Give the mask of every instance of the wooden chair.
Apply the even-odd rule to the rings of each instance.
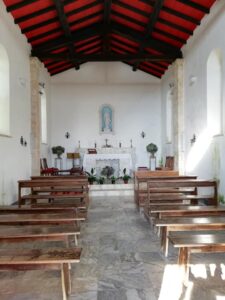
[[[47,159],[45,158],[41,159],[40,158],[40,163],[41,175],[49,176],[53,175],[57,175],[58,173],[58,169],[56,168],[49,168],[47,163]]]
[[[174,170],[174,156],[168,156],[166,157],[165,168],[169,170]]]

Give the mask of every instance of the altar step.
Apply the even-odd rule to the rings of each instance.
[[[97,184],[89,185],[89,190],[90,196],[130,196],[134,195],[134,185],[133,183],[127,184],[121,183],[123,184],[101,184],[103,185]]]

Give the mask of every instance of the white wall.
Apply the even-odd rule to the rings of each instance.
[[[207,60],[211,51],[215,48],[220,48],[223,54],[223,86],[225,83],[225,42],[224,38],[225,16],[225,6],[224,1],[218,1],[213,7],[210,14],[202,22],[201,26],[195,31],[194,35],[183,49],[185,65],[184,74],[184,93],[185,99],[184,116],[185,130],[184,143],[186,162],[186,172],[196,174],[203,178],[211,178],[215,177],[219,178],[221,182],[220,187],[220,193],[225,194],[225,180],[224,176],[225,166],[225,140],[224,135],[218,136],[210,140],[205,132],[207,127],[207,95],[206,76]],[[169,89],[169,84],[173,82],[174,78],[174,73],[173,66],[171,66],[162,80],[162,100],[163,106],[162,111],[165,117],[165,111],[166,95]],[[196,142],[192,147],[190,141],[194,133],[196,136]],[[224,109],[225,93],[223,89],[223,122],[225,119]],[[164,134],[162,138],[163,149],[165,150],[166,146]],[[192,84],[189,79],[196,76],[196,81]],[[162,126],[164,132],[165,123]]]
[[[20,179],[24,179],[29,178],[31,171],[30,131],[30,68],[29,61],[30,49],[24,37],[21,33],[18,26],[15,26],[11,15],[6,12],[6,8],[1,0],[0,5],[0,18],[1,22],[0,31],[0,42],[5,48],[9,57],[10,69],[10,137],[5,137],[0,135],[0,204],[8,204],[17,201],[17,181]],[[40,77],[40,81],[42,80],[49,81],[49,77],[45,70],[43,70]],[[27,147],[21,146],[19,141],[22,135],[27,142]]]
[[[137,159],[137,166],[144,165],[148,166],[148,155],[146,151],[146,145],[151,142],[156,143],[160,148],[161,140],[161,112],[160,81],[147,74],[140,72],[133,72],[129,66],[121,63],[89,63],[81,66],[81,70],[77,72],[73,70],[68,71],[52,78],[52,116],[52,130],[51,134],[52,138],[52,146],[61,145],[66,148],[66,152],[73,151],[78,145],[79,139],[82,147],[93,147],[96,141],[98,148],[105,144],[104,138],[108,138],[108,143],[115,147],[121,142],[123,147],[129,147],[131,138],[136,149]],[[100,135],[99,130],[99,109],[102,104],[110,104],[114,108],[115,120],[115,135]],[[65,139],[65,133],[68,131],[71,135],[70,139]],[[143,139],[140,134],[143,130],[147,136]],[[160,158],[160,149],[157,156]]]

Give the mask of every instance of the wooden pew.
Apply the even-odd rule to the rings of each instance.
[[[185,200],[190,198],[192,204],[197,204],[198,200],[208,199],[208,205],[217,205],[217,196],[218,198],[217,189],[217,181],[213,180],[198,180],[200,179],[192,180],[188,180],[181,179],[177,180],[169,180],[147,181],[147,193],[148,197],[147,204],[151,203],[151,200],[160,201],[164,200],[161,194],[164,193],[167,198],[168,190],[172,193],[178,193],[177,197]],[[207,195],[199,194],[198,191],[199,188],[211,188],[213,191],[211,195]],[[175,198],[170,200],[177,200]],[[186,195],[181,194],[187,194]]]
[[[161,244],[163,251],[166,257],[168,254],[168,237],[170,232],[175,231],[198,231],[217,230],[217,231],[225,229],[225,215],[224,217],[218,216],[219,217],[214,216],[212,217],[178,217],[172,218],[156,219],[154,224],[158,227],[161,227]]]
[[[22,242],[22,243],[26,242],[41,241],[65,241],[67,248],[70,244],[70,238],[75,236],[75,246],[77,246],[77,237],[80,233],[79,227],[69,224],[68,226],[67,224],[58,226],[58,225],[29,225],[16,225],[13,223],[7,226],[5,225],[0,225],[0,242],[15,243]]]
[[[225,252],[225,238],[224,234],[200,234],[178,235],[169,235],[169,239],[171,243],[172,243],[174,247],[179,248],[178,264],[183,267],[184,271],[184,282],[188,281],[189,274],[189,270],[188,266],[190,261],[190,257],[191,253],[198,253],[211,252],[209,253]]]
[[[143,207],[147,198],[147,182],[150,181],[179,180],[197,179],[197,176],[189,176],[191,175],[185,176],[181,175],[179,177],[178,172],[172,171],[156,171],[153,173],[148,173],[152,171],[145,172],[143,171],[138,171],[140,172],[134,172],[136,173],[135,182],[135,200],[137,205],[141,207]],[[158,174],[158,176],[155,175]],[[172,192],[174,191],[169,191]]]
[[[18,181],[18,203],[19,207],[27,201],[30,201],[31,203],[35,203],[39,200],[50,200],[54,201],[56,199],[68,199],[79,200],[78,204],[85,203],[87,206],[88,198],[88,182],[86,179],[82,180],[69,179],[65,180],[53,179],[52,180],[50,176],[49,179],[39,180],[22,180]],[[22,195],[22,189],[30,189],[30,194]]]
[[[81,253],[81,248],[47,248],[45,249],[26,249],[22,250],[18,249],[13,250],[7,249],[0,249],[0,270],[24,270],[47,269],[51,270],[53,269],[57,269],[61,270],[61,275],[63,300],[67,300],[67,296],[71,293],[71,285],[70,270],[69,265],[73,263],[77,263],[80,261]]]

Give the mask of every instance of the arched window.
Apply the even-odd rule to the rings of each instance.
[[[4,47],[0,43],[0,134],[5,135],[9,135],[10,133],[10,106],[9,87],[9,61],[7,53]]]
[[[213,135],[217,135],[222,134],[222,54],[220,49],[214,49],[210,54],[207,63],[207,123],[209,131]]]
[[[167,94],[166,105],[166,141],[167,143],[171,143],[172,141],[172,119],[173,101],[173,93],[171,89]]]
[[[41,142],[43,143],[47,143],[47,110],[46,95],[44,89],[42,89],[40,90],[41,98]]]

